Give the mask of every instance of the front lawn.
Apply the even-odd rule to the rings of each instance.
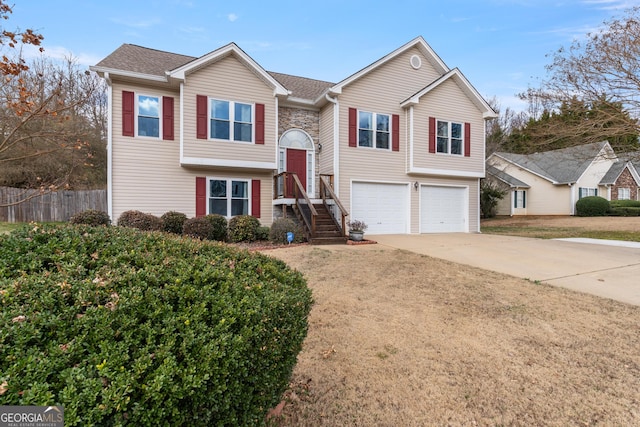
[[[482,220],[481,233],[548,239],[563,238],[587,238],[630,241],[640,242],[640,217],[583,217],[561,216],[532,216],[528,217],[500,217]]]

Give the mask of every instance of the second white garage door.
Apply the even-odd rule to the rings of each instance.
[[[352,186],[352,198],[350,220],[364,220],[368,226],[366,233],[371,234],[403,234],[408,233],[408,185],[397,184],[354,182]]]
[[[421,233],[468,232],[468,204],[467,202],[468,192],[467,188],[461,187],[431,186],[421,186],[421,193],[420,211],[421,219]]]

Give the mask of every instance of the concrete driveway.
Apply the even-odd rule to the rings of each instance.
[[[534,281],[539,281],[635,305],[640,305],[640,245],[636,244],[629,247],[604,244],[594,244],[592,240],[576,241],[551,240],[482,234],[451,233],[447,234],[401,235],[384,235],[366,236],[382,245],[402,249],[484,269],[499,272]]]

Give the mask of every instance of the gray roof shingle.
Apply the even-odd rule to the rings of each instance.
[[[544,152],[525,155],[501,152],[495,153],[503,158],[550,180],[558,184],[566,184],[576,182],[605,146],[607,141],[589,144]]]
[[[508,185],[513,188],[530,188],[530,186],[522,181],[512,176],[505,172],[500,170],[493,166],[487,164],[486,169],[487,173],[493,176],[502,181]]]

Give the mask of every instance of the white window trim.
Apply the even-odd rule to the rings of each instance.
[[[135,116],[134,121],[135,133],[134,133],[137,138],[153,139],[154,140],[162,139],[163,133],[162,123],[163,111],[162,112],[163,104],[163,96],[158,94],[140,93],[134,92],[135,110]],[[158,99],[158,119],[159,123],[158,130],[159,128],[158,136],[140,135],[139,132],[139,98],[142,96]],[[149,116],[142,116],[145,117],[151,117]]]
[[[598,196],[598,189],[595,187],[579,187],[578,190],[578,198],[580,199],[585,197],[594,196]],[[589,194],[589,193],[593,193],[594,194]]]
[[[514,195],[515,199],[514,204],[514,209],[526,209],[526,190],[514,190]],[[521,197],[519,198],[518,196],[520,193]]]
[[[384,151],[391,151],[393,143],[392,139],[393,131],[393,115],[385,113],[377,113],[369,111],[363,110],[357,110],[357,147],[364,149],[372,149]],[[360,145],[360,130],[364,128],[359,127],[360,121],[360,113],[365,113],[372,114],[372,125],[373,139],[371,147],[365,146]],[[377,148],[377,133],[378,132],[376,128],[377,118],[378,115],[388,116],[389,127],[388,148]]]
[[[252,191],[252,178],[236,177],[207,176],[206,179],[206,210],[207,214],[211,214],[210,209],[211,192],[210,191],[210,184],[212,180],[227,181],[227,214],[230,214],[231,210],[231,202],[233,199],[231,196],[232,192],[230,187],[232,181],[242,181],[247,182],[247,195],[248,199],[246,215],[252,215],[252,202],[253,198]],[[232,218],[232,216],[224,215],[228,219]]]
[[[618,200],[630,200],[631,198],[631,192],[629,187],[619,187],[618,190]],[[621,198],[621,193],[620,195],[621,190],[627,191],[626,192],[626,196],[625,198]]]
[[[256,139],[255,135],[256,127],[256,104],[251,102],[235,101],[212,97],[208,97],[207,128],[207,136],[208,140],[243,144],[255,144]],[[229,139],[211,138],[211,122],[214,118],[212,116],[212,102],[214,101],[229,102]],[[252,109],[251,114],[251,122],[252,130],[251,141],[238,141],[234,139],[234,124],[236,123],[235,116],[235,104],[242,104],[251,106]],[[246,124],[248,122],[243,122],[237,121],[237,123],[242,123]]]
[[[458,121],[440,119],[436,118],[435,140],[436,150],[436,154],[440,155],[459,156],[464,157],[465,153],[465,126],[463,122],[456,122]],[[442,152],[438,151],[438,123],[440,122],[447,123],[448,128],[447,147],[447,152]],[[461,150],[460,154],[454,153],[451,152],[452,134],[452,124],[456,123],[461,126]]]

